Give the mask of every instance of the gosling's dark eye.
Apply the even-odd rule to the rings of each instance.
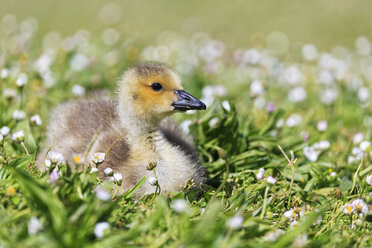
[[[151,86],[151,88],[155,91],[159,91],[163,89],[163,86],[159,83],[155,82],[157,83],[153,83]]]

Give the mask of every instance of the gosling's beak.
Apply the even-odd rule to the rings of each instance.
[[[202,102],[197,99],[188,93],[183,90],[175,90],[176,93],[178,97],[178,100],[171,105],[175,107],[173,108],[176,110],[184,111],[191,110],[206,110],[206,105]]]

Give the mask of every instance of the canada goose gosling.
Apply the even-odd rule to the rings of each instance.
[[[196,186],[205,181],[204,172],[190,142],[175,124],[171,121],[159,122],[166,117],[178,111],[197,110],[206,110],[206,105],[182,89],[180,77],[174,72],[163,65],[146,63],[135,66],[127,70],[118,84],[118,100],[104,99],[98,99],[70,102],[62,105],[53,112],[48,131],[46,145],[38,160],[38,168],[42,169],[49,147],[53,146],[52,150],[62,154],[73,165],[72,154],[86,151],[94,135],[98,135],[86,158],[91,161],[95,152],[105,152],[111,147],[110,151],[102,164],[98,167],[100,177],[105,177],[104,170],[109,167],[123,175],[122,189],[128,190],[137,184],[143,177],[152,178],[154,175],[153,171],[146,170],[149,164],[156,164],[155,171],[162,191],[178,191],[191,180]],[[153,193],[156,189],[148,183],[141,186],[139,193]]]

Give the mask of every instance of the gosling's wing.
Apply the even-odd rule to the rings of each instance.
[[[67,161],[71,163],[73,154],[76,153],[84,153],[95,135],[105,128],[110,127],[112,123],[118,120],[118,116],[116,110],[116,102],[109,99],[98,98],[94,99],[68,102],[60,105],[52,111],[48,128],[44,149],[39,153],[37,161],[38,168],[42,169],[45,157],[49,149],[62,153]]]

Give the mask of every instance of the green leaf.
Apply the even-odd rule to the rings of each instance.
[[[63,234],[65,230],[66,224],[67,214],[64,206],[62,202],[58,199],[57,195],[53,194],[48,188],[42,185],[36,180],[23,170],[16,167],[10,167],[9,165],[9,169],[13,177],[18,183],[21,186],[23,194],[26,198],[29,205],[34,208],[35,211],[41,214],[46,217],[53,231],[53,233],[56,239],[62,241]]]
[[[15,167],[19,168],[24,169],[31,163],[34,157],[32,156],[34,155],[28,155],[23,158],[19,158],[11,161],[7,166],[4,165],[0,167],[0,180],[8,178],[10,174],[8,168],[11,167]]]
[[[344,178],[343,178],[340,183],[340,187],[341,191],[347,191],[351,189],[353,185],[352,181],[348,180],[350,179]]]
[[[130,198],[141,186],[146,180],[146,177],[143,177],[132,189],[125,194],[125,198]]]

